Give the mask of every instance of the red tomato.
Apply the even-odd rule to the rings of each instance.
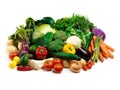
[[[63,65],[59,63],[58,63],[56,64],[55,64],[53,68],[53,72],[57,73],[61,73],[63,69]]]
[[[62,59],[58,58],[54,58],[53,61],[54,65],[58,63],[62,64]]]
[[[92,68],[92,64],[88,63],[90,64],[86,65],[88,69],[91,69]]]
[[[18,52],[13,52],[15,53],[11,53],[10,52],[9,57],[12,61],[14,57],[17,56],[18,56]]]
[[[87,69],[88,69],[86,65],[81,68],[85,71],[87,71]]]
[[[89,65],[89,62],[86,62],[86,66]]]
[[[46,71],[50,71],[53,67],[53,65],[54,65],[52,60],[46,60],[43,65],[43,69],[48,70]]]

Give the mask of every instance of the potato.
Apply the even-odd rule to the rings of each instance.
[[[67,60],[63,60],[63,64],[64,68],[69,68],[70,66],[70,62]]]
[[[13,53],[18,51],[16,47],[12,45],[8,45],[10,46],[7,46],[7,52],[10,53],[8,54]]]
[[[78,63],[78,60],[71,60],[70,62],[71,64],[74,63]]]
[[[12,45],[14,45],[14,40],[13,39],[9,39],[7,42],[7,46]]]
[[[72,62],[70,66],[70,70],[75,73],[79,73],[82,68],[82,66],[80,62],[78,61],[74,62]]]

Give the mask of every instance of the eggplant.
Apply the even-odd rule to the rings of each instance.
[[[85,48],[81,47],[82,48],[76,49],[76,55],[77,55],[86,60],[87,61],[89,61],[91,59],[91,55]]]

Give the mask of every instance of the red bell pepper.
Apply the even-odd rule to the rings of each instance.
[[[43,46],[39,46],[35,51],[36,60],[37,59],[45,59],[47,57],[48,53],[47,49]]]

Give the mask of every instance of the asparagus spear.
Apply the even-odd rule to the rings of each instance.
[[[102,40],[101,36],[97,36],[96,38],[95,45],[94,54],[93,52],[92,60],[95,62],[97,62],[99,58],[100,45],[101,40]]]

